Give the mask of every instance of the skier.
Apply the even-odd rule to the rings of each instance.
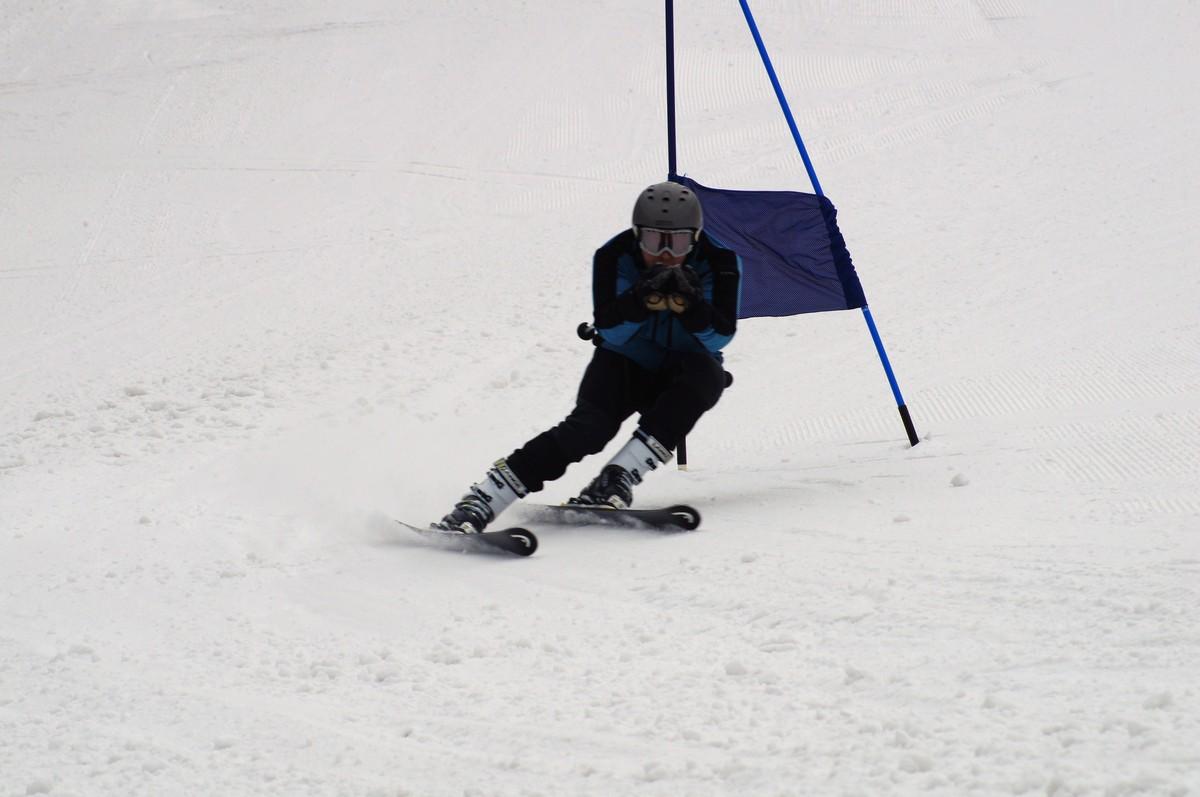
[[[575,407],[561,423],[535,437],[489,469],[484,479],[472,486],[450,513],[432,526],[447,532],[479,533],[510,504],[563,475],[568,465],[602,450],[633,412],[641,413],[635,434],[571,503],[622,509],[633,504],[632,490],[648,472],[672,460],[674,449],[706,411],[714,407],[726,385],[721,350],[734,337],[739,308],[741,263],[737,255],[704,233],[702,208],[694,192],[678,183],[666,182],[649,186],[638,195],[632,215],[632,228],[619,233],[596,251],[593,261],[593,299],[597,349],[582,378]]]

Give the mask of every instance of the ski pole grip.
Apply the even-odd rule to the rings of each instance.
[[[582,340],[591,340],[596,336],[596,331],[593,325],[587,322],[581,322],[576,330],[578,337]]]

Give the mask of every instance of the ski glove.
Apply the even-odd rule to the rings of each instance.
[[[667,309],[668,305],[667,300],[668,295],[674,290],[672,268],[658,266],[645,271],[633,289],[645,308],[651,311],[658,311]]]
[[[657,266],[645,271],[630,290],[618,297],[618,307],[623,320],[638,322],[645,320],[650,312],[668,310],[676,314],[685,328],[692,332],[699,332],[711,325],[712,308],[705,300],[699,276],[690,266],[673,267]]]
[[[684,328],[693,333],[702,331],[712,324],[712,307],[705,299],[700,278],[694,269],[686,265],[673,269],[673,282],[668,299],[668,308],[676,314]]]
[[[703,301],[703,293],[699,276],[691,266],[682,266],[672,269],[673,283],[668,298],[668,309],[677,314],[681,314],[688,310],[693,304]]]
[[[616,303],[619,317],[624,321],[641,322],[647,319],[651,311],[666,309],[664,287],[668,283],[670,275],[662,267],[645,271],[631,288],[617,298]]]

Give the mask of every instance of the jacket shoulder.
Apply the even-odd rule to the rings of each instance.
[[[595,255],[598,258],[603,257],[611,259],[615,259],[621,255],[631,252],[634,248],[636,243],[634,235],[631,229],[626,229],[614,236],[596,250]]]

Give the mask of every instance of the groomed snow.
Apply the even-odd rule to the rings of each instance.
[[[572,331],[590,312],[590,252],[625,224],[637,189],[666,175],[661,4],[621,0],[579,3],[196,0],[2,4],[0,12],[0,795],[1195,795],[1200,793],[1200,231],[1199,9],[1195,3],[980,0],[752,3],[824,187],[832,198],[923,442],[910,449],[859,312],[744,321],[726,360],[737,381],[689,441],[693,470],[658,472],[638,492],[640,503],[690,502],[705,514],[700,532],[669,536],[607,528],[541,529],[542,549],[528,560],[462,556],[423,547],[388,520],[437,518],[487,466],[566,414],[590,350]],[[677,2],[680,169],[710,186],[809,189],[736,2]],[[598,469],[600,457],[571,469],[540,498],[564,500]]]

